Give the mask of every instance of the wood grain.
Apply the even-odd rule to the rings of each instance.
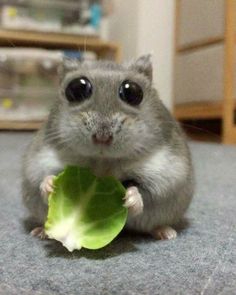
[[[235,25],[236,11],[235,13],[236,5],[236,0],[225,0],[226,10],[226,19],[225,42],[225,66],[224,73],[225,71],[224,86],[224,96],[223,119],[223,142],[227,144],[236,143],[236,126],[234,123],[235,99],[234,98],[234,79],[235,55]]]
[[[81,36],[73,34],[53,33],[30,31],[4,29],[0,28],[0,45],[9,46],[29,46],[59,49],[64,48],[69,48],[85,50],[93,50],[97,52],[101,50],[116,50],[120,47],[116,44],[111,42],[106,42],[96,37],[85,36]]]
[[[197,102],[191,103],[187,103],[179,104],[174,106],[174,115],[178,120],[193,119],[216,119],[223,118],[224,110],[224,102],[223,100],[221,101]],[[234,109],[236,109],[236,103],[234,100]]]
[[[38,121],[34,120],[28,121],[8,120],[0,120],[0,130],[35,130],[40,128],[43,122],[44,121]]]

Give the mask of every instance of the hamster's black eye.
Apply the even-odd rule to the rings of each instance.
[[[85,77],[78,77],[80,78],[76,78],[71,81],[70,81],[65,90],[65,95],[68,101],[71,102],[80,102],[92,96],[92,85],[90,81]]]
[[[121,85],[119,89],[119,95],[122,100],[129,104],[133,106],[136,106],[140,104],[143,98],[143,91],[141,87],[136,83],[132,81],[128,80],[125,80]]]

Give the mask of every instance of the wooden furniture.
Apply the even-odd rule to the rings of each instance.
[[[119,62],[121,58],[121,53],[119,45],[114,43],[108,42],[103,41],[96,37],[72,35],[72,34],[49,33],[29,31],[15,30],[8,30],[0,28],[0,46],[9,47],[30,47],[50,49],[69,49],[87,51],[85,50],[96,52],[98,59],[112,59]],[[11,121],[13,120],[5,121],[7,120],[2,121],[0,117],[0,129],[5,129],[28,130],[35,129],[39,128],[42,122],[40,121]]]
[[[236,44],[236,32],[235,28],[236,22],[236,0],[226,0],[226,20],[225,43],[225,89],[224,98],[223,121],[223,142],[228,143],[236,143],[236,119],[235,112],[236,108],[235,99],[234,87],[235,69],[236,56],[235,52]]]
[[[219,0],[215,1],[195,0],[176,0],[176,31],[175,54],[175,90],[174,113],[177,119],[182,121],[192,119],[200,120],[207,119],[222,119],[222,142],[227,143],[236,143],[236,127],[234,117],[236,106],[235,93],[236,79],[235,74],[236,34],[235,30],[236,18],[236,0]],[[183,98],[183,101],[178,101]]]

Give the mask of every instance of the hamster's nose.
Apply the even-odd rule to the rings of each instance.
[[[98,144],[105,145],[109,146],[111,144],[113,140],[113,136],[109,134],[98,134],[96,133],[92,135],[92,139],[94,144]]]

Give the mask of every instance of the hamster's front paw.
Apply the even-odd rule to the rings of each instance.
[[[40,190],[43,197],[46,203],[47,203],[47,201],[49,194],[53,192],[53,179],[56,177],[53,175],[48,175],[50,176],[46,176],[40,185]]]
[[[141,194],[139,192],[138,188],[134,186],[131,187],[130,187],[126,190],[126,194],[124,198],[125,201],[124,206],[128,208],[129,212],[132,216],[135,216],[141,214],[143,210],[143,202]]]

